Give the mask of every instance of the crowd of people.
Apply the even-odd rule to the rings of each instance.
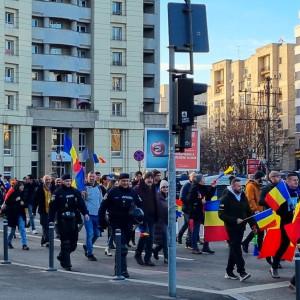
[[[26,228],[34,234],[38,233],[35,224],[36,213],[38,213],[41,227],[41,247],[49,247],[49,237],[48,232],[49,222],[54,222],[57,236],[61,242],[60,252],[57,258],[64,269],[71,270],[72,266],[70,255],[77,248],[78,232],[85,227],[85,243],[83,247],[84,254],[89,261],[97,261],[93,248],[94,242],[107,231],[107,244],[104,255],[112,256],[111,250],[115,248],[115,239],[116,229],[121,229],[121,272],[124,277],[129,278],[126,259],[129,247],[136,246],[134,258],[139,265],[152,267],[156,266],[153,259],[158,260],[162,250],[163,262],[168,265],[168,236],[167,232],[168,216],[168,182],[157,169],[146,173],[137,172],[131,181],[128,173],[122,173],[118,176],[102,175],[98,172],[88,172],[84,188],[81,192],[72,186],[72,177],[67,173],[58,178],[46,175],[38,181],[29,174],[21,180],[4,180],[0,176],[0,192],[1,214],[5,216],[11,229],[8,236],[8,245],[10,249],[14,248],[13,242],[17,227],[21,237],[21,246],[23,250],[29,250]],[[258,252],[262,249],[265,231],[259,229],[252,216],[268,208],[265,198],[269,191],[282,180],[279,172],[271,171],[268,176],[268,184],[263,184],[266,175],[259,170],[247,183],[244,191],[240,179],[231,176],[229,186],[219,195],[220,204],[218,214],[223,221],[228,235],[229,256],[224,278],[243,281],[251,276],[246,271],[242,252],[248,253],[250,243],[257,234]],[[185,235],[185,246],[193,255],[206,254],[215,254],[208,242],[199,238],[201,225],[205,222],[204,205],[216,194],[217,180],[206,186],[204,175],[191,172],[187,181],[181,188],[179,197],[182,202],[183,224],[177,235],[177,244],[182,244]],[[292,221],[294,210],[299,198],[299,180],[296,173],[289,173],[285,180],[291,200],[283,204],[277,212],[281,219],[281,244],[274,257],[267,257],[272,278],[280,278],[278,270],[281,266],[280,262],[290,242],[283,226]],[[244,239],[247,222],[252,230]],[[291,287],[295,287],[295,277],[291,281]],[[239,276],[234,273],[235,267]],[[136,244],[135,236],[139,237]]]

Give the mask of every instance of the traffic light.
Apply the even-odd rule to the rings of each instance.
[[[191,140],[192,126],[194,125],[194,121],[195,117],[207,114],[207,106],[203,105],[198,105],[194,104],[194,96],[206,93],[207,89],[207,85],[199,83],[194,83],[192,78],[177,78],[175,81],[174,109],[173,124],[173,128],[177,135],[177,142],[175,146],[180,152],[184,151],[184,148],[192,148]]]

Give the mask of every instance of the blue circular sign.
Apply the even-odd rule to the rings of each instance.
[[[136,161],[142,161],[144,158],[144,152],[140,150],[139,150],[135,151],[135,152],[133,156]]]

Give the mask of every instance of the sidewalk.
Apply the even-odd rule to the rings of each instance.
[[[128,281],[116,282],[101,278],[96,278],[83,276],[66,272],[51,272],[13,265],[0,265],[1,299],[16,300],[36,300],[41,299],[45,300],[62,299],[83,300],[81,299],[90,300],[96,299],[115,300],[124,299],[136,300],[173,299],[168,297],[168,291],[167,287],[163,287],[146,284],[141,284]],[[216,295],[210,293],[206,293],[183,290],[178,290],[176,299],[189,300],[203,300],[207,299],[212,300],[229,300],[233,298],[228,296]]]

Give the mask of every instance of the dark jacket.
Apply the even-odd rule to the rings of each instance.
[[[206,201],[210,201],[213,196],[214,196],[216,189],[215,187],[200,185],[199,183],[193,182],[187,196],[187,207],[188,207],[187,211],[189,215],[190,218],[196,221],[204,222],[204,214],[203,205],[202,201],[205,199]]]
[[[145,184],[144,180],[141,180],[140,184],[135,187],[134,189],[142,200],[141,207],[144,213],[144,219],[145,221],[150,220],[148,221],[156,222],[158,218],[158,212],[156,190],[154,185],[153,184],[150,188]]]
[[[237,218],[245,219],[253,215],[253,214],[249,206],[248,201],[244,192],[242,192],[240,201],[237,200],[235,196],[232,192],[228,190],[229,191],[223,194],[220,200],[221,201],[218,214],[220,219],[224,221],[226,228],[230,230],[237,230],[242,229],[244,231],[247,223],[246,221],[241,224],[237,224]],[[251,218],[247,221],[251,226],[255,225],[255,221]]]
[[[36,210],[38,209],[38,213],[41,215],[42,214],[46,214],[45,197],[44,187],[43,185],[39,185],[41,186],[37,187],[34,193],[34,198],[33,196],[34,201],[33,206],[33,213],[36,214]]]
[[[161,192],[160,191],[157,195],[158,212],[158,221],[155,223],[154,228],[154,243],[160,245],[163,243],[163,235],[166,234],[167,230],[168,220],[168,202],[167,195]]]
[[[106,227],[106,223],[105,218],[107,212],[108,212],[110,225],[116,228],[124,228],[129,226],[133,221],[130,213],[135,206],[140,207],[141,203],[141,200],[137,194],[134,190],[130,188],[114,187],[108,191],[101,203],[99,211],[99,218],[101,227]]]
[[[36,186],[36,184],[35,183],[29,184],[31,183],[27,183],[24,185],[23,198],[25,202],[26,207],[28,207],[28,205],[33,205],[34,203],[34,194]]]
[[[16,227],[18,224],[18,220],[20,216],[24,219],[25,223],[26,222],[25,203],[23,197],[23,193],[19,191],[13,191],[8,197],[5,202],[6,205],[5,214],[7,218],[9,228],[10,227]]]
[[[72,187],[67,187],[63,185],[53,193],[51,201],[49,205],[49,222],[53,222],[56,215],[58,221],[61,219],[63,214],[68,212],[75,213],[78,224],[78,211],[83,215],[88,214],[88,211],[80,193],[78,190]]]
[[[180,192],[179,198],[182,200],[182,205],[183,203],[182,210],[183,212],[188,214],[188,210],[187,199],[188,194],[192,184],[189,180],[188,182],[187,182],[181,187]]]

